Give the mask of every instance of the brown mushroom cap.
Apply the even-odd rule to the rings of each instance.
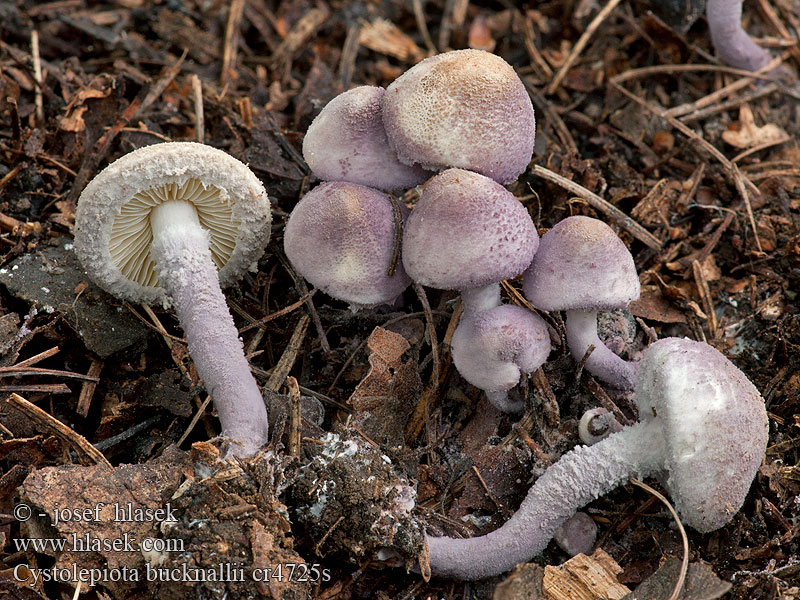
[[[583,216],[573,216],[562,220],[542,236],[540,247],[524,276],[523,289],[526,296],[537,308],[548,311],[557,310],[606,311],[627,306],[630,302],[639,298],[640,286],[633,258],[625,245],[608,225],[599,220]]]
[[[331,182],[322,184],[306,194],[293,210],[285,228],[284,247],[287,257],[300,274],[315,286],[331,296],[357,306],[373,306],[393,301],[411,282],[399,261],[394,275],[388,277],[387,272],[393,256],[396,232],[395,214],[390,196],[371,188],[347,182]]]
[[[726,524],[740,508],[764,455],[768,436],[768,422],[763,400],[758,391],[745,375],[717,350],[707,344],[686,339],[665,338],[648,347],[641,362],[636,397],[641,419],[644,423],[656,418],[662,422],[666,444],[665,469],[668,473],[667,486],[674,503],[684,522],[701,532],[712,531]]]
[[[535,227],[525,207],[508,191],[493,180],[473,172],[459,169],[449,169],[434,177],[425,184],[422,195],[406,224],[403,245],[403,263],[409,276],[417,282],[434,288],[463,290],[481,287],[518,275],[527,267],[536,251],[539,241]]]
[[[383,121],[390,143],[402,162],[422,165],[425,169],[438,170],[455,167],[476,171],[503,184],[511,183],[525,170],[531,158],[534,146],[535,122],[532,103],[523,84],[512,67],[501,58],[485,51],[469,49],[448,52],[425,59],[407,71],[388,87],[383,102]]]

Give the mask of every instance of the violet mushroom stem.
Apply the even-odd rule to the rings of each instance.
[[[591,311],[567,310],[566,336],[568,346],[572,355],[578,360],[584,357],[589,347],[593,345],[594,349],[585,361],[585,366],[588,371],[607,382],[613,382],[614,386],[623,389],[634,389],[637,381],[637,375],[639,363],[624,360],[609,349],[600,339],[597,332],[597,312]]]
[[[486,286],[464,290],[460,290],[463,310],[463,318],[475,314],[479,312],[497,307],[501,305],[501,293],[499,283],[493,283]]]
[[[493,283],[482,287],[460,291],[461,295],[463,311],[461,321],[456,330],[467,326],[468,320],[474,319],[478,313],[501,306],[501,292],[499,283]],[[488,400],[498,409],[504,412],[517,413],[524,409],[524,400],[509,400],[508,391],[500,391],[484,390]]]
[[[579,446],[564,455],[538,479],[514,515],[500,528],[483,536],[464,539],[428,536],[427,540],[431,571],[433,575],[468,580],[486,578],[512,569],[516,564],[530,560],[547,546],[558,527],[575,513],[577,509],[609,491],[633,476],[641,478],[663,469],[665,445],[663,428],[657,419],[633,425],[593,446]]]
[[[190,202],[173,199],[158,206],[152,212],[150,219],[153,236],[151,255],[155,262],[161,285],[172,299],[180,322],[186,335],[189,351],[199,376],[204,380],[219,416],[223,436],[231,440],[228,453],[237,456],[252,456],[268,439],[268,418],[265,404],[243,351],[243,346],[221,290],[218,275],[209,246],[209,232],[201,227],[197,212]]]
[[[742,27],[741,19],[742,15],[742,0],[707,0],[706,7],[706,15],[713,44],[717,52],[724,62],[733,67],[753,71],[759,70],[769,62],[771,57],[769,52],[754,42]]]

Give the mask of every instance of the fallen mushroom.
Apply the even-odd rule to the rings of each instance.
[[[256,263],[269,240],[271,217],[269,199],[260,181],[245,165],[224,152],[202,144],[178,142],[143,147],[118,159],[95,177],[82,192],[76,209],[75,252],[91,278],[108,292],[131,302],[173,304],[186,335],[189,352],[219,414],[223,436],[229,440],[227,454],[237,456],[252,456],[269,438],[266,406],[243,351],[243,347],[220,287],[231,284]]]
[[[582,506],[633,476],[664,475],[666,486],[683,521],[702,533],[721,528],[739,510],[764,455],[768,434],[768,421],[763,399],[748,378],[719,352],[707,344],[686,339],[667,338],[651,344],[645,352],[640,366],[636,400],[642,420],[592,446],[579,446],[564,455],[537,480],[515,514],[500,528],[486,535],[468,539],[429,536],[427,540],[432,574],[462,579],[480,579],[509,570],[518,563],[529,560],[544,549],[558,527]]]
[[[481,50],[466,49],[448,52],[425,59],[404,73],[388,87],[383,99],[383,122],[390,143],[400,160],[407,164],[418,164],[427,169],[438,170],[454,167],[475,171],[502,184],[511,183],[526,169],[533,152],[535,128],[534,109],[524,85],[512,67],[498,56]]]
[[[407,210],[388,195],[368,187],[347,182],[332,182],[322,184],[307,193],[295,207],[286,225],[284,236],[284,248],[289,261],[300,274],[315,286],[334,298],[348,302],[355,309],[389,303],[398,297],[411,283],[399,259],[400,242],[399,237]]]
[[[608,225],[599,220],[583,216],[574,216],[562,220],[543,236],[538,250],[524,276],[523,287],[524,294],[533,305],[542,310],[565,310],[567,315],[566,332],[570,352],[577,361],[582,361],[590,346],[595,346],[585,362],[585,368],[594,375],[620,389],[633,389],[636,384],[637,364],[623,360],[603,344],[597,334],[597,312],[623,308],[639,297],[640,285],[633,258],[625,245]]]
[[[546,325],[538,315],[518,306],[501,306],[499,282],[522,272],[530,262],[538,245],[538,235],[531,219],[524,207],[511,193],[491,179],[470,171],[450,168],[425,183],[421,197],[406,224],[403,245],[403,262],[410,277],[421,284],[440,289],[455,289],[461,292],[464,313],[452,340],[452,356],[457,369],[467,381],[485,391],[490,401],[501,410],[518,411],[522,404],[508,400],[508,391],[518,383],[521,374],[533,371],[545,361],[551,348]]]
[[[406,165],[400,162],[389,144],[382,120],[381,103],[385,90],[379,87],[361,86],[340,94],[327,104],[310,125],[303,140],[303,155],[310,168],[317,176],[326,181],[346,181],[375,188],[390,190],[413,187],[422,183],[433,174],[419,167]]]
[[[612,413],[605,408],[599,407],[586,411],[581,418],[578,426],[579,437],[584,444],[588,446],[593,445],[601,441],[613,433],[617,433],[622,430],[622,426]]]
[[[769,52],[755,43],[742,27],[742,0],[706,0],[706,14],[710,33],[714,47],[720,57],[724,62],[733,67],[750,71],[757,71],[766,65],[771,59]]]

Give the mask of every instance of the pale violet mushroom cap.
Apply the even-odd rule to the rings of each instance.
[[[304,196],[292,212],[285,228],[284,249],[292,265],[307,280],[330,296],[349,303],[355,307],[374,306],[391,302],[405,290],[411,282],[398,258],[394,275],[387,275],[394,254],[397,225],[391,198],[386,194],[371,188],[347,182],[329,182],[318,186]],[[408,212],[402,205],[398,205],[403,219]]]
[[[107,167],[88,184],[80,196],[76,212],[75,235],[75,251],[90,277],[103,288],[119,298],[147,304],[170,303],[161,286],[150,251],[152,237],[150,215],[151,209],[167,200],[186,200],[196,208],[201,225],[210,233],[210,249],[223,287],[233,283],[257,262],[269,241],[271,218],[269,199],[263,185],[247,166],[221,150],[194,142],[170,142],[144,147],[125,155]]]
[[[382,121],[381,104],[385,91],[382,87],[361,86],[342,93],[331,100],[316,117],[309,127],[303,141],[303,156],[314,174],[324,181],[344,181],[386,190],[411,188],[422,183],[433,174],[419,167],[401,163],[390,146]]]
[[[457,369],[465,380],[489,394],[508,391],[519,383],[520,376],[535,371],[546,361],[551,349],[550,337],[544,320],[530,310],[514,305],[502,305],[472,314],[465,315],[454,333],[451,346],[453,361]]]
[[[633,258],[624,243],[607,224],[599,220],[583,216],[573,216],[562,220],[542,236],[539,248],[524,276],[523,289],[526,297],[537,308],[548,311],[559,310],[605,311],[626,307],[630,302],[639,298],[640,284]]]
[[[425,185],[421,196],[406,224],[403,245],[403,261],[407,273],[415,282],[435,288],[463,290],[481,287],[518,275],[530,264],[539,243],[537,231],[525,207],[506,189],[488,177],[461,169],[449,169],[430,179]]]
[[[716,349],[707,344],[683,338],[664,338],[648,347],[641,362],[636,397],[641,421],[645,423],[658,419],[664,428],[666,441],[664,469],[668,474],[666,484],[674,504],[684,523],[701,532],[709,532],[719,528],[729,521],[741,506],[763,458],[768,438],[768,421],[763,399],[756,388],[740,370]]]
[[[534,110],[524,85],[512,67],[500,57],[481,50],[468,49],[448,52],[425,59],[404,73],[388,87],[383,102],[383,121],[389,140],[400,160],[408,164],[418,164],[427,169],[438,170],[455,167],[476,171],[503,184],[511,183],[526,169],[533,153],[535,130]]]

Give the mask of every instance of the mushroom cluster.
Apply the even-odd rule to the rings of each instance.
[[[581,422],[581,438],[587,445],[574,448],[537,480],[517,513],[497,530],[477,538],[426,537],[432,574],[471,580],[497,574],[539,553],[556,533],[571,549],[590,546],[593,535],[582,516],[569,520],[580,507],[632,476],[661,475],[683,520],[703,533],[723,526],[741,506],[766,448],[768,425],[762,398],[745,376],[719,352],[704,343],[674,338],[661,339],[645,350],[641,362],[624,361],[597,337],[597,312],[624,308],[639,297],[639,280],[631,253],[608,225],[596,219],[578,215],[559,222],[540,239],[525,207],[504,187],[524,171],[532,155],[535,124],[532,105],[523,85],[506,61],[486,52],[462,49],[421,61],[386,88],[357,88],[335,98],[311,124],[303,145],[307,162],[324,183],[301,199],[286,225],[285,248],[290,261],[312,284],[358,308],[393,301],[410,282],[460,293],[464,312],[452,338],[452,360],[465,380],[486,392],[488,400],[504,411],[520,411],[524,404],[508,395],[521,377],[542,365],[550,352],[550,334],[544,321],[531,310],[501,302],[499,282],[523,274],[523,292],[537,310],[566,312],[567,345],[575,360],[600,379],[620,390],[635,391],[642,421],[624,429],[607,411],[591,411]],[[420,184],[429,176],[411,213],[382,191]],[[401,234],[400,264],[395,264]]]
[[[538,245],[537,230],[523,205],[503,187],[525,170],[533,152],[535,121],[531,100],[514,69],[498,56],[479,50],[458,50],[425,59],[395,80],[387,89],[365,86],[342,93],[324,107],[310,126],[303,141],[304,156],[313,172],[325,182],[307,194],[292,212],[286,226],[284,248],[291,263],[310,283],[355,308],[392,302],[412,280],[434,288],[459,290],[466,310],[453,338],[453,358],[457,369],[468,382],[485,391],[489,400],[503,410],[518,411],[523,403],[509,400],[507,392],[517,384],[522,373],[529,373],[544,363],[550,350],[549,335],[543,320],[526,309],[501,303],[499,281],[519,275],[529,266]],[[372,188],[391,190],[416,186],[429,178],[411,215],[390,196]],[[402,231],[401,263],[395,250]]]

